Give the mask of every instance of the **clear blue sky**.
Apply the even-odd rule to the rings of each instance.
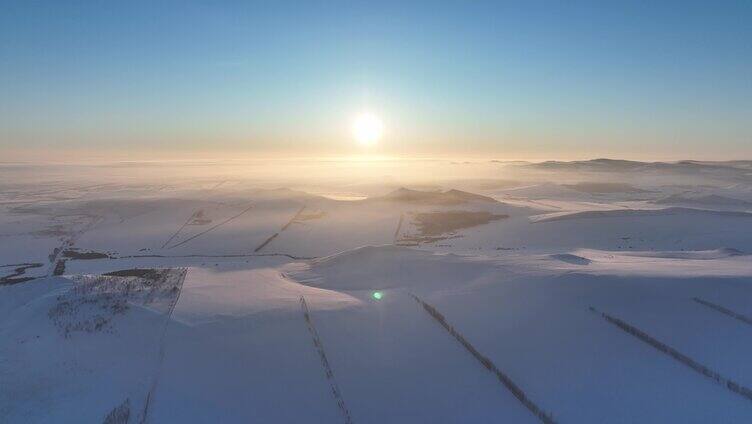
[[[0,2],[0,155],[10,157],[28,152],[127,152],[131,155],[206,153],[264,155],[344,155],[355,154],[492,156],[501,159],[583,158],[588,157],[752,159],[752,2],[474,2],[310,2],[10,1]],[[352,141],[349,124],[360,111],[372,111],[384,120],[384,138],[367,152]]]

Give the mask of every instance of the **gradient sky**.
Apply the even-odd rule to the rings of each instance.
[[[440,156],[486,157],[498,159],[567,159],[601,157],[644,159],[752,159],[752,2],[509,2],[407,2],[93,1],[4,1],[0,3],[0,159],[110,155],[131,158],[201,156],[333,156],[361,154],[435,157]],[[351,120],[360,111],[370,111],[382,117],[386,134],[376,147],[357,146],[350,133]]]

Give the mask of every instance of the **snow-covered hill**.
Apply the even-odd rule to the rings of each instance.
[[[601,160],[577,163],[515,164],[486,163],[472,178],[446,177],[453,184],[388,181],[379,191],[377,179],[338,184],[309,181],[299,184],[327,197],[308,194],[298,186],[283,190],[282,179],[213,178],[164,182],[115,179],[0,184],[0,423],[150,423],[261,422],[424,423],[547,422],[736,423],[752,421],[752,231],[752,213],[725,199],[749,200],[747,163],[648,163]],[[521,175],[504,175],[499,185],[485,172],[520,168]],[[628,180],[628,174],[636,171],[656,177]],[[474,164],[461,165],[468,175]]]

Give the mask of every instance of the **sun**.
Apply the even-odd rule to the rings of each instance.
[[[362,113],[355,118],[352,125],[352,132],[357,142],[362,145],[373,145],[381,138],[383,131],[383,124],[379,117],[371,113]]]

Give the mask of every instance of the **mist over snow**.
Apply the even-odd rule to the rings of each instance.
[[[301,160],[61,165],[0,164],[0,423],[398,422],[735,423],[752,421],[752,164],[748,162],[640,162],[616,160],[528,163],[485,160],[459,164],[439,160],[423,161],[326,162]]]

